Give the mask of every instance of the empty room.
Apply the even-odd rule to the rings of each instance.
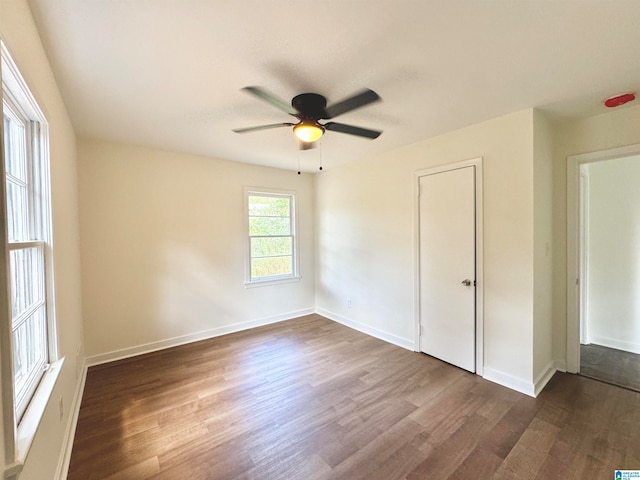
[[[640,144],[640,67],[640,3],[634,0],[426,0],[317,1],[193,0],[0,0],[1,71],[3,104],[0,287],[0,357],[3,478],[10,480],[427,479],[623,479],[640,477],[640,248],[640,213],[636,191]]]

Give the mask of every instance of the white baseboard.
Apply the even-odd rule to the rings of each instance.
[[[640,344],[621,340],[604,337],[595,336],[591,335],[590,338],[591,343],[602,346],[615,349],[637,354],[640,354]]]
[[[554,362],[554,366],[556,370],[556,371],[563,372],[567,372],[567,363],[566,361],[556,360]]]
[[[409,350],[414,351],[414,342],[397,336],[382,330],[377,329],[363,324],[347,318],[322,308],[316,308],[316,313],[336,322],[358,331]]]
[[[315,308],[308,308],[295,311],[233,324],[220,327],[195,333],[127,348],[87,357],[87,365],[92,366],[132,357],[185,344],[208,339],[232,333],[262,326],[287,320],[306,315],[315,313]]]
[[[536,389],[534,383],[518,377],[513,376],[486,366],[485,364],[483,374],[483,378],[490,381],[519,392],[534,397],[536,396]]]
[[[532,397],[537,397],[554,375],[556,371],[566,371],[566,365],[564,369],[561,362],[551,360],[533,382],[496,370],[486,366],[484,367],[483,378]]]
[[[87,372],[87,366],[85,361],[81,369],[81,375],[78,382],[76,390],[74,394],[73,403],[70,410],[70,416],[65,433],[62,453],[57,466],[55,478],[58,480],[66,480],[67,478],[75,435],[84,390],[86,382]]]
[[[556,366],[556,362],[552,360],[543,370],[534,381],[534,397],[537,397],[543,389],[551,379],[557,370]]]

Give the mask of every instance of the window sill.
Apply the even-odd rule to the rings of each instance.
[[[289,283],[298,282],[302,277],[298,275],[298,276],[287,277],[283,278],[270,279],[266,280],[261,280],[250,282],[245,282],[245,288],[252,288],[266,286],[285,284]]]
[[[33,397],[18,426],[16,442],[17,457],[15,462],[11,468],[11,472],[5,472],[5,474],[16,475],[21,471],[42,419],[54,389],[65,359],[63,358],[52,363],[42,379]]]

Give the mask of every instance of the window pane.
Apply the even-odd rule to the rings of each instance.
[[[23,182],[27,182],[27,173],[26,140],[26,132],[24,124],[19,123],[18,119],[13,116],[6,113],[10,107],[5,104],[4,125],[4,131],[6,159],[6,173],[15,177]]]
[[[277,257],[255,258],[251,260],[251,278],[265,277],[279,275],[292,275],[293,271],[292,264],[292,256],[281,256]]]
[[[291,237],[271,237],[267,238],[261,237],[263,238],[251,238],[251,257],[257,257],[278,256],[285,255],[292,255],[292,244]]]
[[[253,196],[249,196],[249,216],[271,216],[288,217],[290,214],[290,201],[289,197],[275,197]]]
[[[34,378],[38,377],[47,361],[46,327],[45,320],[45,307],[41,306],[24,322],[13,332],[13,352],[15,379],[15,393],[16,399],[20,402]]]
[[[27,248],[10,250],[10,279],[11,295],[12,317],[14,321],[29,308],[34,305],[43,301],[44,285],[43,252],[41,247],[31,247]]]
[[[9,242],[22,241],[26,241],[31,240],[29,233],[28,210],[28,188],[24,185],[20,185],[8,178],[6,183],[8,226],[8,236]]]
[[[269,217],[249,217],[249,233],[251,236],[270,235],[278,236],[291,234],[291,223],[289,218]]]

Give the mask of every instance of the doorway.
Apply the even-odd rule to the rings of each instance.
[[[637,293],[640,287],[640,195],[637,186],[640,181],[640,145],[570,157],[568,163],[568,325],[567,366],[569,370],[600,380],[640,391],[640,303]]]
[[[417,191],[416,214],[416,295],[417,299],[415,349],[472,372],[482,375],[483,353],[483,326],[482,305],[483,295],[482,272],[482,159],[476,159],[421,171],[415,174]]]

